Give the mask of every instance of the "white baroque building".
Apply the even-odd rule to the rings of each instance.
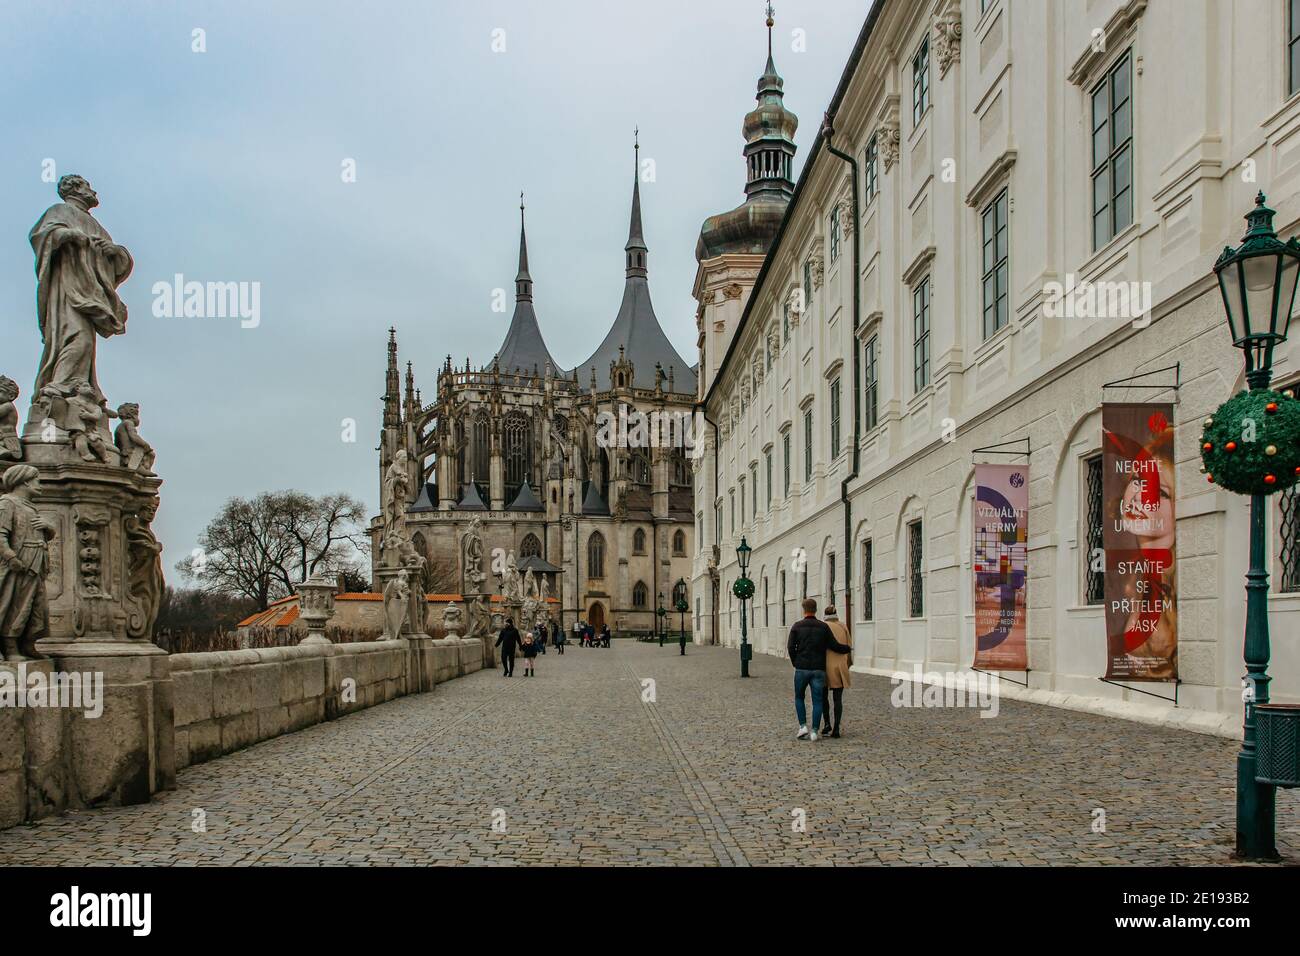
[[[802,595],[837,604],[853,630],[858,671],[961,671],[973,662],[972,517],[974,449],[1025,438],[1030,448],[1028,679],[1035,700],[1239,731],[1249,502],[1205,482],[1197,445],[1201,420],[1244,385],[1241,355],[1232,345],[1211,265],[1225,246],[1239,244],[1257,189],[1266,193],[1281,237],[1300,232],[1300,34],[1285,0],[1094,0],[1082,4],[1026,0],[876,0],[778,224],[747,247],[714,242],[717,217],[705,224],[698,249],[699,398],[711,425],[696,473],[696,542],[692,596],[696,641],[739,644],[736,547],[743,535],[753,548],[750,636],[758,651],[781,655]],[[1177,364],[1181,388],[1106,391],[1108,401],[1175,401],[1180,706],[1102,682],[1107,646],[1099,581],[1086,559],[1098,535],[1102,385]],[[1293,491],[1270,497],[1272,699],[1300,701],[1300,497]],[[1133,282],[1151,297],[1146,315],[1061,316],[1047,290],[1084,282]],[[1300,385],[1300,327],[1274,357],[1274,388]],[[767,119],[761,138],[770,145],[780,124]],[[1172,697],[1170,685],[1136,685]],[[1172,385],[1172,371],[1143,381]]]

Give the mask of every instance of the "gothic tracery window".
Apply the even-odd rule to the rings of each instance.
[[[589,539],[587,549],[588,578],[604,578],[605,542],[603,535],[599,532],[594,532]]]
[[[536,535],[529,533],[524,538],[520,546],[519,553],[521,558],[532,556],[540,557],[542,549],[540,541]]]
[[[507,416],[504,426],[504,446],[506,494],[507,500],[512,500],[529,474],[531,463],[530,434],[529,421],[525,415],[513,413]]]

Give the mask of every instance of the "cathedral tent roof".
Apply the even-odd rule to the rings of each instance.
[[[518,511],[539,512],[544,511],[544,507],[531,488],[526,479],[521,486],[515,498],[507,507],[507,511]]]
[[[609,515],[609,506],[598,490],[595,482],[588,482],[581,510],[583,515]]]
[[[522,574],[531,571],[538,573],[563,573],[563,568],[557,566],[550,563],[538,556],[534,555],[530,555],[520,559],[517,563],[517,568]]]
[[[549,352],[543,338],[532,302],[532,280],[529,272],[525,232],[523,218],[523,206],[521,201],[521,224],[519,266],[516,278],[516,303],[510,326],[504,340],[495,357],[501,372],[510,373],[517,369],[530,374],[535,370],[543,375],[548,364],[557,376],[562,375],[562,369]]]
[[[457,510],[488,510],[479,494],[476,484],[473,482],[466,482],[461,499],[457,505]]]
[[[415,501],[408,507],[407,512],[437,511],[437,492],[436,485],[432,483],[424,483]]]

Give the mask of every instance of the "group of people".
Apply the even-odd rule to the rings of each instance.
[[[608,623],[602,623],[599,632],[587,621],[580,619],[574,623],[574,631],[578,638],[580,646],[587,647],[610,647],[612,636]]]
[[[852,664],[852,643],[847,628],[839,621],[835,607],[827,605],[823,619],[817,619],[817,602],[811,598],[803,600],[804,617],[792,626],[787,643],[787,652],[794,669],[795,710],[799,725],[797,738],[816,741],[819,735],[840,738],[844,688],[850,687],[850,668]],[[805,695],[810,689],[812,700],[812,725],[808,726]],[[833,723],[831,702],[833,697]]]

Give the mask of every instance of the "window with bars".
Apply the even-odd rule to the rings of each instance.
[[[1288,0],[1287,55],[1288,96],[1300,91],[1300,0]]]
[[[813,414],[811,408],[804,413],[805,463],[805,482],[811,481],[813,469]]]
[[[922,520],[916,520],[908,524],[908,573],[909,595],[909,616],[915,618],[923,617],[924,612],[924,595],[922,566],[923,562]]]
[[[740,500],[740,510],[742,528],[745,520],[745,503],[746,497],[744,480],[742,479],[739,486]]]
[[[729,492],[729,504],[730,532],[733,537],[736,529],[735,516],[735,491],[733,490]]]
[[[803,264],[803,307],[806,314],[811,312],[811,306],[813,290],[812,285],[812,264],[811,259],[806,259]]]
[[[791,472],[791,438],[789,428],[782,435],[783,459],[783,497],[788,497],[790,492]]]
[[[1093,241],[1094,249],[1098,249],[1132,223],[1133,215],[1132,163],[1133,149],[1131,67],[1131,54],[1127,51],[1093,90],[1091,97],[1091,165]]]
[[[864,192],[865,196],[864,205],[868,204],[875,198],[878,188],[878,145],[876,136],[874,134],[869,138],[864,155]]]
[[[875,428],[878,424],[879,384],[878,353],[878,341],[876,336],[872,336],[866,343],[864,358],[864,425],[867,430]]]
[[[830,427],[831,459],[838,457],[840,450],[841,429],[840,410],[840,395],[841,381],[837,376],[832,382],[830,388]]]
[[[780,571],[780,623],[783,627],[786,623],[786,603],[787,599],[786,578],[786,571]]]
[[[753,464],[750,469],[752,496],[752,506],[751,517],[756,521],[758,502],[759,498],[757,474],[757,464]]]
[[[1300,592],[1300,493],[1299,486],[1294,486],[1279,494],[1279,555],[1281,572],[1279,583],[1279,592]]]
[[[829,216],[828,224],[830,261],[833,262],[837,260],[839,254],[841,235],[841,227],[838,209],[833,209]]]
[[[790,318],[791,308],[788,302],[783,305],[783,342],[787,344],[790,340]]]
[[[1007,193],[1004,189],[985,209],[981,216],[982,226],[982,265],[983,335],[986,340],[1008,323],[1008,252]]]
[[[826,585],[826,592],[825,603],[834,606],[835,602],[836,561],[834,552],[828,555],[828,579]]]
[[[929,341],[930,323],[930,277],[926,275],[913,290],[914,334],[913,340],[914,392],[919,392],[930,382],[930,345]]]
[[[873,559],[873,544],[871,539],[867,539],[862,546],[863,587],[862,611],[864,620],[871,621],[874,617]]]
[[[772,453],[770,449],[765,452],[766,503],[766,509],[770,510],[772,502]]]
[[[1103,490],[1102,457],[1097,454],[1084,462],[1084,480],[1085,548],[1083,556],[1085,580],[1085,603],[1089,605],[1099,605],[1104,603],[1104,571],[1096,568],[1095,556],[1101,553],[1103,536]]]
[[[912,61],[912,93],[913,127],[917,126],[929,106],[929,49],[927,36],[922,42]]]

